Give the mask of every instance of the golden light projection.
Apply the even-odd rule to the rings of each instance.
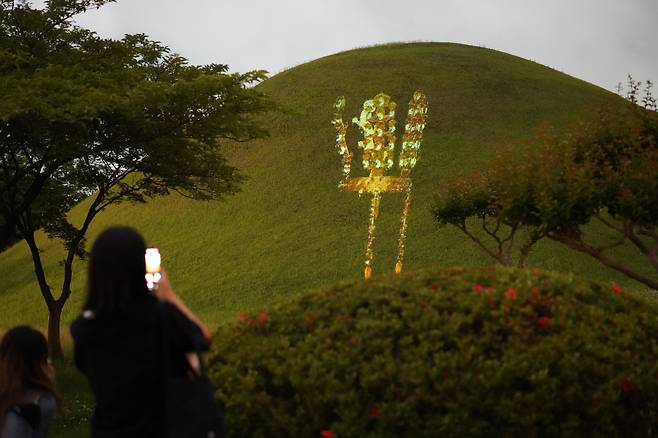
[[[402,142],[402,148],[397,161],[400,172],[400,176],[385,176],[386,172],[394,167],[395,161],[396,122],[395,117],[396,105],[387,94],[380,93],[370,100],[365,100],[360,118],[354,118],[352,122],[361,128],[364,138],[357,146],[362,150],[362,165],[369,175],[365,177],[350,177],[353,157],[347,144],[346,136],[348,126],[343,120],[342,116],[345,106],[345,98],[341,96],[336,101],[334,118],[332,122],[337,131],[336,146],[341,157],[343,176],[339,184],[339,188],[361,194],[370,192],[373,196],[370,208],[364,275],[367,280],[372,274],[373,255],[377,219],[380,211],[381,193],[386,192],[405,192],[405,199],[398,243],[398,253],[395,272],[399,274],[402,270],[405,247],[405,241],[411,202],[412,183],[409,174],[417,163],[428,111],[427,98],[421,91],[415,91],[409,105]]]

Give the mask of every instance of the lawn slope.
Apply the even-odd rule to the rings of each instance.
[[[339,191],[340,159],[334,148],[335,133],[331,124],[334,100],[340,95],[347,97],[346,117],[357,116],[364,100],[384,91],[398,103],[398,133],[402,132],[408,100],[416,88],[428,94],[430,112],[419,163],[412,173],[414,202],[408,230],[406,270],[459,264],[481,266],[492,262],[454,229],[438,230],[429,212],[432,191],[445,175],[463,173],[479,166],[495,152],[502,139],[528,138],[539,125],[565,127],[616,97],[605,90],[533,62],[489,49],[446,43],[394,44],[358,49],[322,58],[277,74],[260,85],[283,109],[267,118],[271,138],[246,144],[224,146],[227,157],[249,177],[240,194],[215,202],[196,202],[174,195],[141,205],[122,204],[100,215],[88,235],[92,241],[101,229],[113,224],[130,224],[143,232],[150,243],[159,245],[175,288],[201,317],[216,325],[246,309],[266,306],[272,299],[296,291],[313,288],[362,275],[369,198]],[[25,244],[19,244],[0,255],[0,328],[26,321],[44,327],[46,314],[32,271],[32,264]],[[589,260],[546,242],[531,256],[530,265],[572,272],[589,278],[624,283],[624,279]],[[402,195],[384,194],[374,261],[375,274],[394,269]],[[61,251],[59,242],[48,242],[41,236],[46,267],[53,288],[59,288]],[[73,294],[64,311],[64,321],[70,321],[78,311],[84,292],[84,263],[77,263]],[[358,128],[351,126],[348,144],[355,149]],[[71,217],[80,218],[81,208],[76,208]],[[362,168],[356,165],[353,175],[362,175]]]

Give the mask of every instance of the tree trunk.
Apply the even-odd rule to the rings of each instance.
[[[63,352],[60,335],[60,327],[61,315],[64,304],[57,301],[51,306],[49,306],[48,331],[48,336],[49,354],[52,359],[61,359],[63,356]]]
[[[59,359],[63,357],[63,351],[60,336],[61,313],[64,306],[71,294],[71,285],[73,273],[73,264],[78,246],[82,242],[90,224],[99,210],[96,209],[106,192],[101,190],[90,207],[84,222],[77,234],[69,244],[67,256],[64,262],[64,277],[61,294],[56,300],[47,281],[39,250],[35,240],[33,227],[20,228],[26,242],[29,246],[33,261],[35,272],[42,295],[46,303],[49,312],[48,325],[48,338],[50,358]]]
[[[24,233],[25,240],[29,247],[33,260],[35,274],[37,278],[40,290],[48,309],[49,314],[48,323],[48,340],[50,357],[54,359],[62,358],[63,354],[60,337],[60,320],[64,301],[54,299],[50,287],[47,282],[39,251],[34,238],[34,233]]]

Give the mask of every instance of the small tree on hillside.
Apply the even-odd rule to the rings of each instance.
[[[642,267],[630,265],[628,261],[614,259],[612,248],[628,243],[635,247],[658,274],[658,116],[649,104],[646,109],[633,102],[652,102],[649,88],[644,100],[636,98],[640,85],[634,82],[628,104],[603,112],[595,122],[583,124],[566,136],[539,135],[528,145],[501,153],[488,167],[487,171],[449,183],[437,193],[432,211],[441,225],[451,224],[462,230],[478,221],[507,225],[510,230],[521,230],[528,238],[523,248],[528,248],[540,238],[547,237],[594,258],[604,264],[654,289],[658,289],[658,276],[648,274]],[[583,227],[592,221],[597,221],[609,229],[616,238],[603,243],[600,238],[592,240],[586,236]],[[452,214],[452,206],[461,203],[458,214]],[[520,261],[526,254],[520,249]]]
[[[62,309],[70,295],[74,258],[85,256],[85,235],[94,218],[109,205],[125,201],[144,201],[148,198],[167,194],[172,190],[194,199],[209,200],[237,191],[242,177],[218,152],[218,139],[243,141],[266,135],[252,117],[270,106],[264,97],[249,85],[264,78],[264,72],[258,71],[241,74],[227,74],[225,65],[192,66],[183,58],[169,52],[168,48],[141,35],[128,35],[120,41],[104,39],[71,23],[71,18],[89,8],[102,6],[108,0],[50,0],[44,10],[33,9],[27,1],[2,1],[0,20],[0,214],[4,229],[17,231],[29,246],[38,283],[49,312],[48,335],[52,356],[61,356],[59,329]],[[61,238],[65,245],[64,278],[59,297],[54,294],[45,274],[34,233],[42,227],[50,237]],[[67,214],[71,207],[89,196],[81,224],[70,223]]]
[[[473,172],[466,177],[453,177],[442,181],[440,189],[435,192],[433,213],[440,226],[452,225],[463,233],[488,255],[504,266],[523,266],[533,246],[544,234],[539,228],[534,229],[525,225],[523,221],[504,212],[505,208],[515,208],[515,205],[504,205],[497,194],[503,187],[491,184],[494,179],[500,183],[510,182],[502,173],[514,169],[498,168],[500,175],[490,171]]]

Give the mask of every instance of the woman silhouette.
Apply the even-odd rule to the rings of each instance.
[[[193,352],[204,351],[209,347],[210,333],[173,291],[163,270],[157,295],[147,289],[145,279],[145,241],[135,230],[127,227],[112,227],[103,232],[94,243],[89,261],[87,299],[82,313],[71,326],[76,365],[87,377],[95,397],[96,404],[91,424],[93,438],[150,437],[165,437],[163,411],[163,367],[171,374],[185,375],[198,370],[198,358]],[[163,341],[166,345],[167,357],[163,357]],[[164,341],[161,333],[167,333]]]
[[[28,326],[18,326],[6,332],[0,344],[0,438],[45,438],[48,434],[59,400],[59,396],[55,386],[53,369],[48,363],[48,347],[46,339],[42,333]]]

